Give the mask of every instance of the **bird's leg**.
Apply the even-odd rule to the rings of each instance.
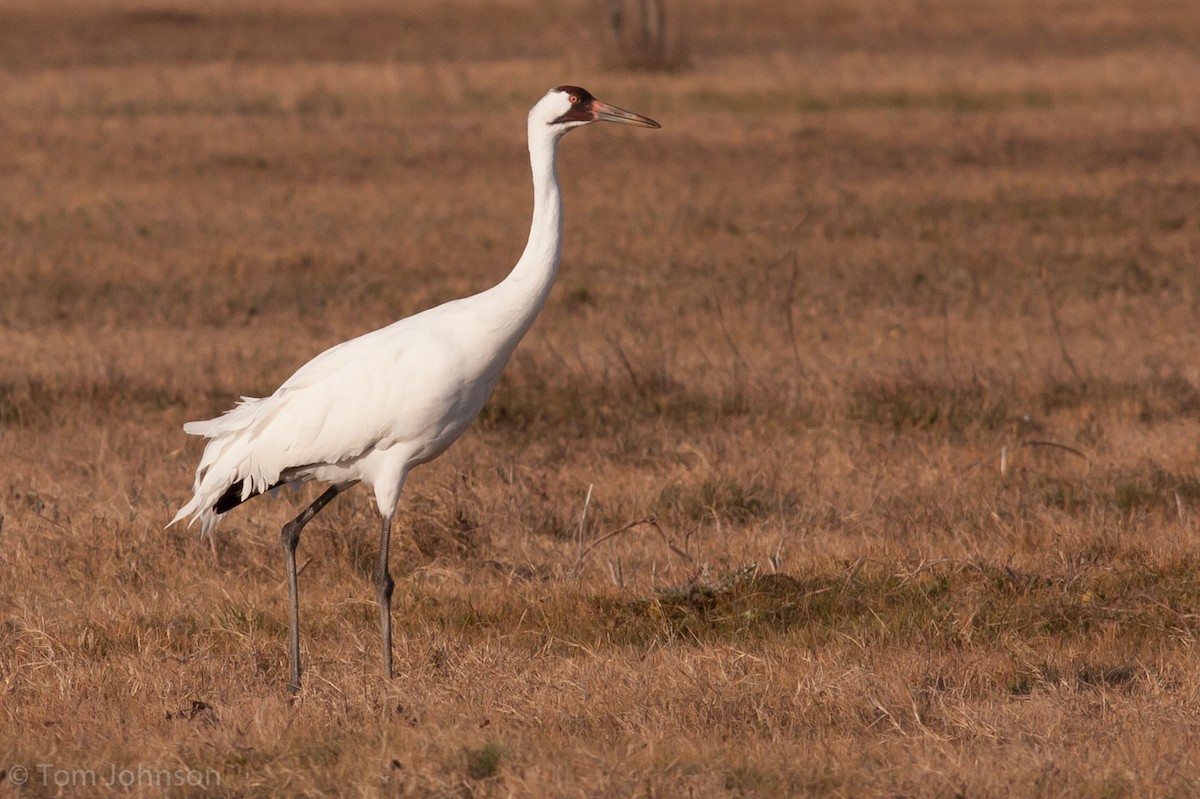
[[[327,504],[349,486],[335,486],[328,489],[281,529],[281,540],[284,551],[286,572],[289,596],[289,620],[290,624],[289,643],[290,669],[289,692],[295,695],[300,689],[299,615],[298,602],[298,578],[295,555],[303,527]]]
[[[388,556],[392,519],[392,515],[385,515],[382,522],[379,553],[374,578],[380,612],[384,668],[385,675],[389,679],[393,677],[392,658],[391,601],[394,583],[388,568]]]

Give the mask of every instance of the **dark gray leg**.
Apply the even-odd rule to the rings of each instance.
[[[389,679],[393,677],[392,656],[391,603],[394,584],[388,568],[388,555],[392,518],[389,514],[383,518],[381,532],[379,553],[374,578],[380,612],[384,668],[385,675]]]
[[[300,689],[299,619],[298,602],[298,581],[295,555],[302,529],[321,509],[352,484],[340,486],[331,486],[290,522],[284,525],[281,531],[281,539],[284,551],[286,572],[289,596],[289,620],[290,624],[289,645],[290,668],[289,693],[296,694]]]

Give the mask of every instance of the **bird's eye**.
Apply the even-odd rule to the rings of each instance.
[[[568,97],[570,103],[573,105],[578,104],[580,100],[579,99],[578,95],[573,94]]]

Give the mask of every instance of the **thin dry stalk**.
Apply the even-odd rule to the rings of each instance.
[[[1082,384],[1084,380],[1069,351],[1067,345],[1049,281],[1047,269],[1043,266],[1040,271],[1041,281],[1054,334],[1059,347],[1060,355],[1076,380]]]
[[[577,531],[577,554],[574,572],[574,576],[577,581],[579,575],[584,553],[584,541],[586,518],[594,486],[590,482],[587,492],[582,510],[580,516]]]

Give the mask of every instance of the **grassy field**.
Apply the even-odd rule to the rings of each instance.
[[[697,0],[668,6],[681,69],[649,74],[619,67],[598,0],[406,3],[12,0],[0,15],[0,796],[687,796],[1126,797],[1200,794],[1200,220],[1200,5],[1181,1]],[[166,523],[188,497],[200,445],[179,427],[272,389],[325,346],[500,280],[524,246],[531,200],[523,115],[547,87],[569,81],[664,124],[660,132],[601,126],[572,134],[561,147],[566,237],[559,283],[479,422],[451,451],[408,481],[394,553],[398,677],[382,681],[371,569],[378,519],[368,492],[355,489],[308,526],[300,549],[304,692],[288,702],[285,589],[277,530],[313,495],[313,487],[250,503],[225,519],[212,544]]]

